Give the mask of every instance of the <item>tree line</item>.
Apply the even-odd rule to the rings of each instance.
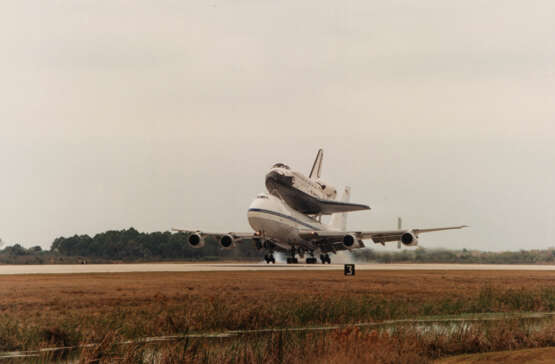
[[[238,259],[261,260],[264,254],[264,250],[257,250],[253,241],[245,241],[230,249],[222,249],[216,239],[208,238],[203,248],[192,248],[188,243],[188,235],[184,233],[158,232],[144,233],[130,228],[122,230],[111,230],[91,236],[87,235],[78,235],[56,238],[47,251],[38,246],[27,248],[17,244],[0,249],[0,263],[36,264],[47,263],[74,263],[85,260],[89,262],[148,261],[163,261],[174,260],[178,261]],[[351,251],[356,262],[397,263],[471,263],[494,264],[555,264],[555,248],[543,250],[529,250],[498,252],[488,252],[469,250],[426,249],[422,248],[383,252],[368,248]]]
[[[528,250],[497,252],[488,252],[464,249],[460,250],[432,249],[417,248],[413,250],[404,249],[404,250],[389,252],[380,252],[370,249],[365,249],[357,250],[352,252],[356,261],[363,262],[392,263],[461,263],[484,264],[555,264],[555,248],[540,250]]]
[[[18,244],[0,249],[0,263],[19,261],[24,262],[75,262],[86,258],[90,262],[127,261],[199,260],[246,259],[260,259],[265,254],[257,250],[253,241],[245,241],[230,249],[222,249],[216,239],[206,238],[206,244],[201,248],[192,248],[188,243],[188,235],[184,233],[158,232],[146,233],[140,232],[132,228],[121,230],[111,230],[91,236],[87,235],[75,235],[68,237],[59,237],[54,240],[49,250],[42,250],[39,246],[27,249]]]

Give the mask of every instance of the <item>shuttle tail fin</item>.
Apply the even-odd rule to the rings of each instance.
[[[323,150],[319,148],[317,155],[310,173],[309,176],[310,179],[316,179],[320,178],[322,165],[323,157]]]
[[[346,230],[346,227],[347,213],[343,212],[344,213],[336,213],[332,214],[330,224],[333,228],[344,231]],[[350,200],[350,187],[346,186],[341,201],[342,202],[349,202]]]

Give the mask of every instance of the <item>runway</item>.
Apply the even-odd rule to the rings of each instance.
[[[118,273],[141,272],[210,272],[233,271],[317,271],[344,270],[343,264],[324,265],[320,264],[296,264],[292,265],[282,264],[246,263],[145,263],[143,264],[93,264],[71,265],[0,265],[0,275],[35,274],[68,274],[91,273]],[[356,271],[367,270],[473,270],[520,270],[555,271],[555,265],[492,265],[470,264],[356,264]]]

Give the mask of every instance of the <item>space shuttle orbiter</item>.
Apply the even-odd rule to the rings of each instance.
[[[266,176],[266,185],[268,192],[282,199],[292,208],[304,214],[315,215],[322,215],[371,209],[367,205],[336,201],[337,193],[335,188],[320,179],[323,159],[323,150],[319,149],[308,178],[299,172],[293,170],[285,164],[281,163],[274,164]]]

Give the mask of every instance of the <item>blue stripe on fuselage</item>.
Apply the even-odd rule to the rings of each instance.
[[[313,230],[321,230],[321,229],[308,224],[301,221],[291,216],[286,215],[281,213],[269,210],[262,209],[256,208],[251,208],[247,211],[252,211],[266,213],[277,216],[285,218],[310,228]]]

